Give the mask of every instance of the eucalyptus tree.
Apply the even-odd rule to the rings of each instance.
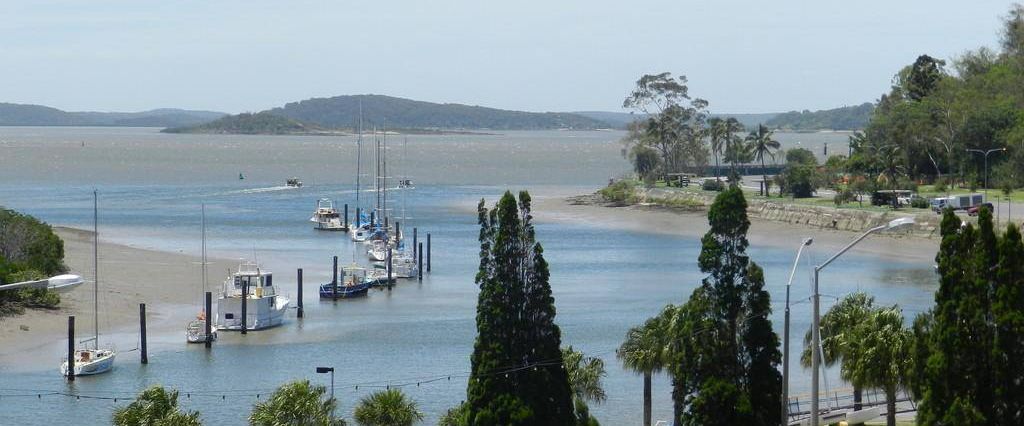
[[[746,139],[747,143],[751,146],[754,154],[754,158],[761,163],[763,176],[762,195],[767,196],[769,183],[765,167],[765,157],[770,157],[774,158],[774,152],[778,150],[781,146],[779,142],[773,138],[773,131],[762,124],[759,124],[757,129],[749,133]]]
[[[154,386],[145,390],[136,397],[135,401],[124,407],[116,409],[113,415],[113,425],[118,426],[197,426],[201,424],[198,412],[180,412],[178,405],[178,392],[174,390],[168,390],[160,386]]]
[[[703,148],[703,130],[708,102],[699,98],[691,98],[685,76],[673,77],[671,73],[665,72],[658,74],[649,74],[641,76],[633,90],[623,101],[623,108],[641,112],[648,117],[644,127],[646,137],[641,139],[658,150],[662,156],[665,172],[674,172],[688,159],[696,163],[702,158]]]

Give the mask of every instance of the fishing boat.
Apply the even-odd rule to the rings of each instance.
[[[99,279],[98,274],[98,201],[97,192],[94,191],[94,311],[94,336],[80,343],[93,342],[92,348],[77,349],[73,353],[73,363],[71,367],[66,359],[61,363],[60,371],[63,376],[80,376],[100,374],[110,371],[113,367],[117,352],[111,347],[100,349],[99,345],[98,296]]]
[[[289,187],[300,188],[303,186],[303,182],[297,178],[293,177],[286,180],[286,186]]]
[[[238,270],[227,278],[222,287],[222,292],[218,299],[216,322],[218,330],[241,330],[243,325],[242,306],[242,300],[246,301],[246,313],[244,323],[247,330],[258,330],[272,327],[282,324],[290,299],[276,293],[271,272],[262,269],[254,262],[244,262],[239,265]]]
[[[217,339],[217,332],[212,328],[207,339],[206,322],[207,314],[204,307],[200,307],[199,312],[194,319],[186,325],[185,335],[187,343],[204,343],[208,340],[212,342]],[[205,212],[205,205],[202,205],[201,233],[202,237],[201,256],[202,270],[201,281],[202,287],[199,294],[200,305],[202,305],[205,298],[205,294],[207,286],[207,262],[206,239]]]
[[[309,220],[316,224],[314,228],[318,230],[333,231],[345,231],[348,229],[334,205],[332,200],[326,198],[322,198],[317,201],[316,209]]]
[[[326,299],[352,298],[366,295],[371,284],[367,277],[366,269],[354,264],[341,268],[340,276],[328,283],[322,284],[319,289],[320,297]]]

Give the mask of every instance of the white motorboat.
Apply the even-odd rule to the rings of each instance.
[[[303,186],[303,182],[297,178],[293,177],[286,180],[286,186],[291,187],[297,188],[301,188]]]
[[[111,347],[99,349],[98,292],[99,279],[98,272],[98,194],[94,190],[94,279],[94,336],[84,342],[92,342],[94,347],[75,350],[72,355],[72,364],[69,368],[69,360],[64,357],[59,369],[63,376],[73,375],[78,376],[91,375],[104,373],[112,369],[116,356],[116,351]]]
[[[316,209],[310,219],[310,221],[315,223],[315,229],[329,231],[344,231],[348,229],[346,225],[334,205],[332,200],[326,198],[322,198],[317,201]]]
[[[257,264],[249,262],[243,262],[235,273],[231,274],[224,282],[221,295],[218,299],[216,322],[218,330],[241,330],[244,323],[247,330],[258,330],[276,326],[282,324],[290,299],[276,293],[271,272],[260,269]],[[244,319],[242,313],[242,300],[246,301],[246,314]]]

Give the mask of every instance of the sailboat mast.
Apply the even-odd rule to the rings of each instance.
[[[99,346],[98,339],[98,286],[99,279],[98,276],[98,191],[94,188],[94,333],[94,341],[97,350]]]
[[[206,238],[205,211],[205,203],[201,205],[202,219],[201,218],[202,233],[201,231],[202,239],[202,290],[200,296],[200,302],[207,287],[207,261]]]
[[[362,131],[363,127],[362,108],[361,100],[359,106],[359,120],[358,125],[357,148],[357,167],[356,190],[356,204],[357,210],[360,206],[360,193],[361,187],[360,183],[361,171],[361,153]],[[361,218],[357,218],[356,222],[360,222]]]
[[[383,172],[382,179],[382,186],[383,190],[382,194],[383,198],[383,214],[385,218],[385,224],[389,216],[387,200],[387,182],[388,178],[387,165],[387,142],[386,119],[384,120],[384,133],[382,137],[382,168]],[[388,232],[387,227],[385,227],[385,236]]]

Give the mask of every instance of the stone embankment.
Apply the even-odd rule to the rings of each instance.
[[[896,218],[910,216],[914,217],[916,225],[898,232],[901,234],[927,238],[938,238],[941,216],[930,212],[922,213],[918,210],[894,211],[880,212],[846,208],[823,207],[791,203],[783,199],[774,200],[748,199],[748,213],[749,217],[803,226],[861,232],[873,227],[885,224]],[[703,210],[714,201],[714,193],[683,191],[661,188],[637,188],[635,196],[636,202],[629,205],[640,208],[661,208],[673,210],[694,211]],[[571,198],[570,202],[581,204],[608,205],[625,205],[606,202],[599,194]]]

